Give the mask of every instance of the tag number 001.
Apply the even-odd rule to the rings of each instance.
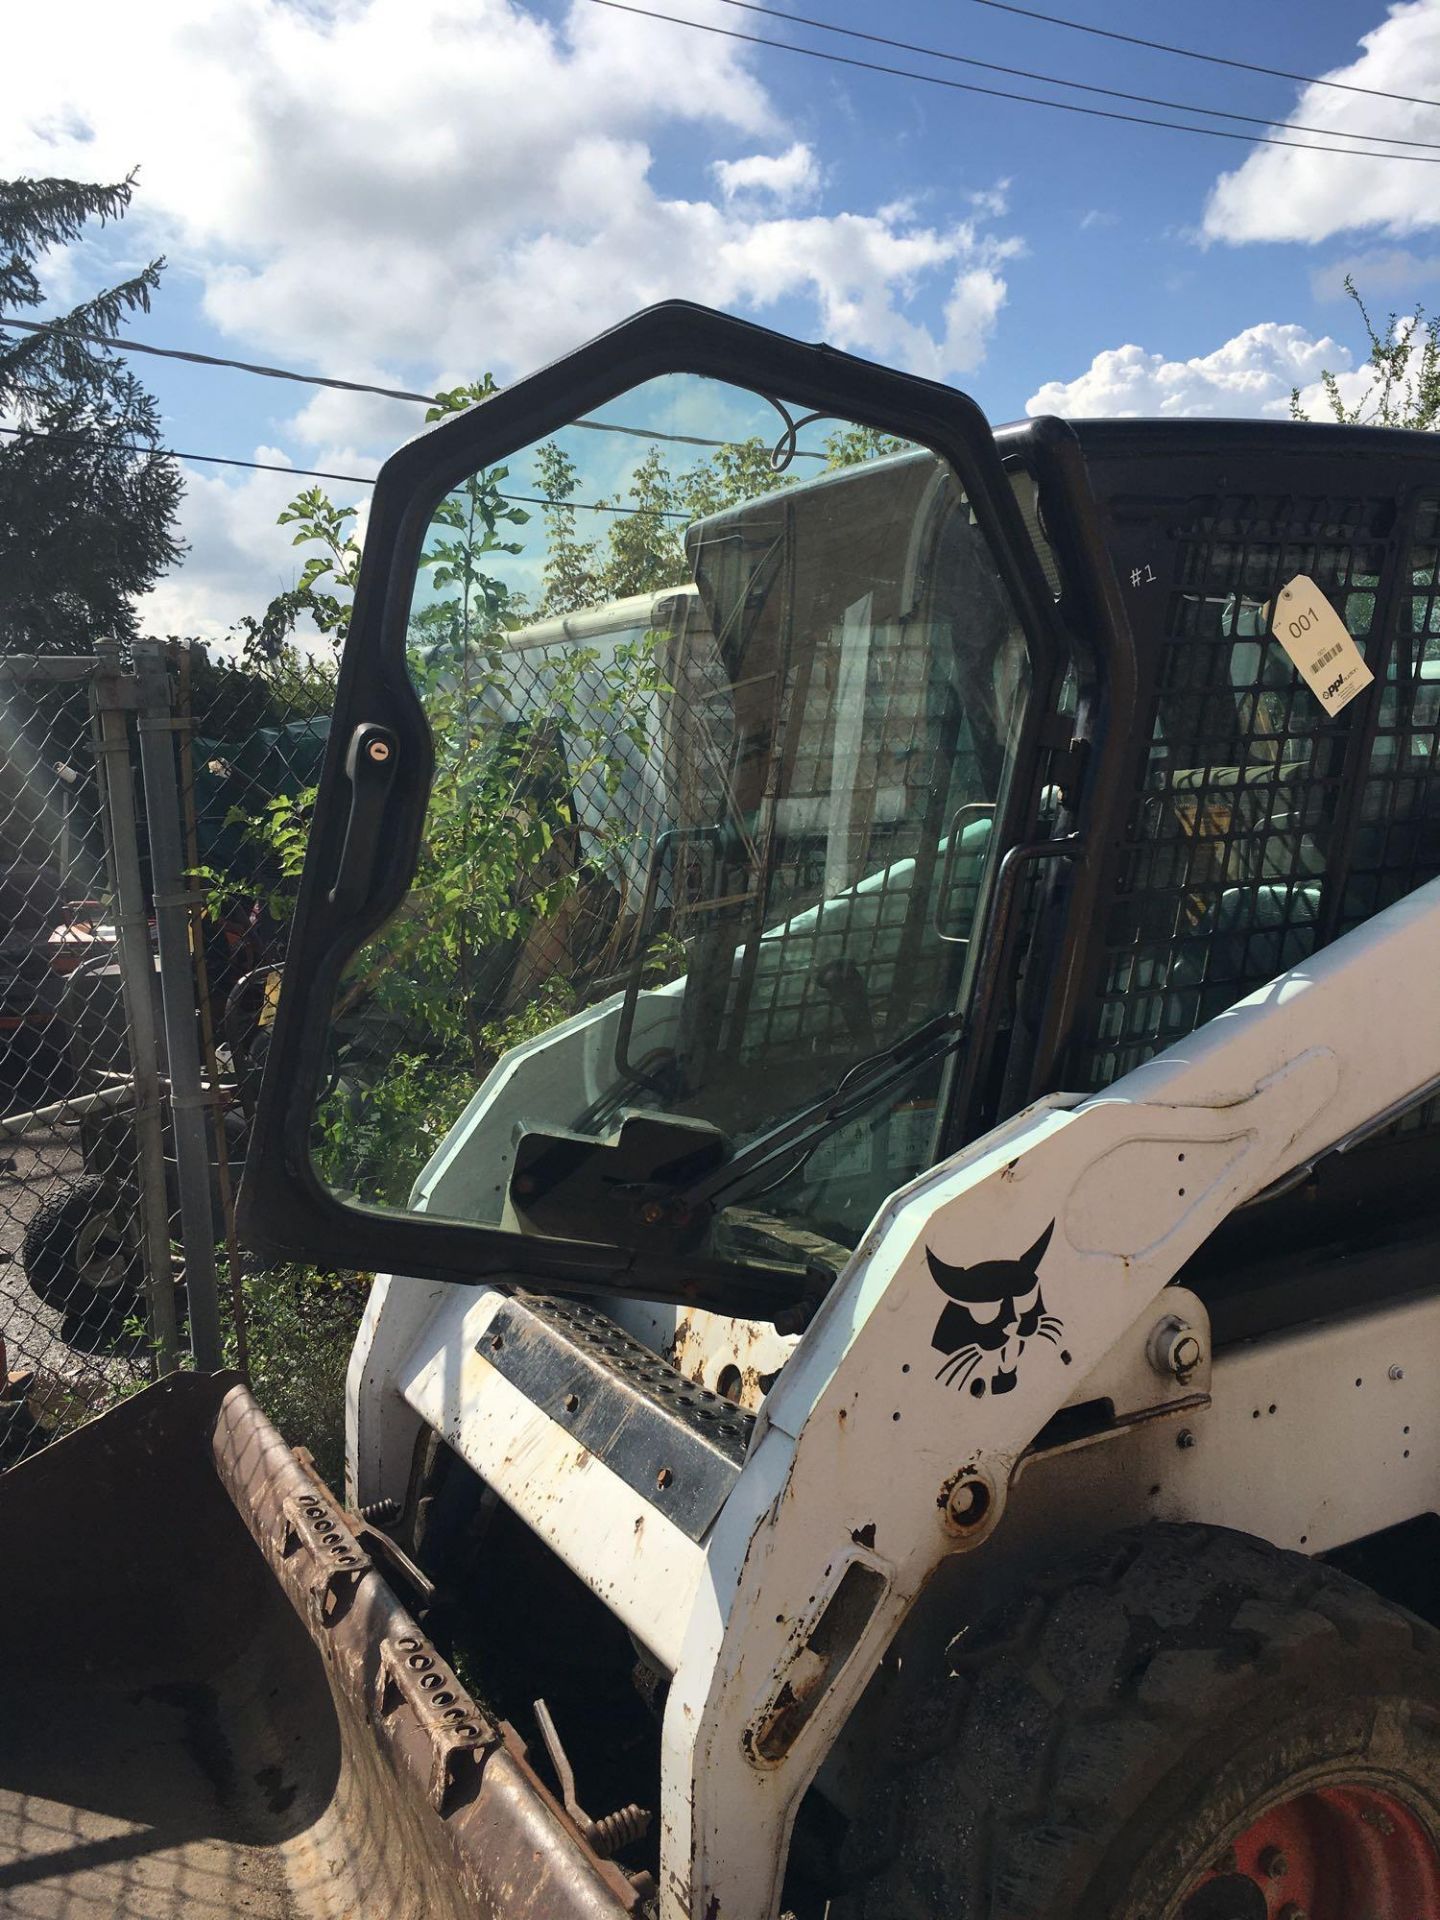
[[[1298,640],[1318,621],[1319,615],[1312,606],[1288,623],[1288,631],[1292,640]]]

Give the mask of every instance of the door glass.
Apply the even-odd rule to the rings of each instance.
[[[690,376],[656,380],[465,482],[435,512],[410,607],[405,658],[433,734],[436,767],[418,870],[404,908],[350,960],[334,1005],[332,1069],[316,1115],[314,1161],[331,1188],[364,1201],[534,1233],[621,1243],[643,1232],[655,1184],[713,1170],[846,1085],[863,1088],[897,1045],[962,1004],[974,925],[1029,681],[1025,643],[993,560],[952,471],[928,451],[831,418],[803,421],[765,396]],[[944,1069],[926,1049],[826,1136],[772,1155],[686,1231],[720,1257],[806,1260],[818,1245],[849,1247],[887,1193],[930,1162]]]

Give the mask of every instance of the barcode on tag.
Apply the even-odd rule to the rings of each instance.
[[[1351,635],[1320,589],[1308,576],[1300,575],[1282,588],[1275,602],[1270,629],[1328,714],[1337,714],[1374,679]]]

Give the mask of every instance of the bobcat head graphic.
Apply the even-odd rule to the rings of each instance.
[[[1019,1258],[991,1260],[967,1267],[947,1264],[926,1247],[926,1257],[931,1276],[949,1299],[937,1321],[931,1344],[944,1357],[935,1377],[959,1388],[969,1381],[971,1395],[1002,1394],[1015,1389],[1018,1363],[1029,1340],[1039,1336],[1058,1347],[1064,1324],[1045,1309],[1038,1270],[1054,1231],[1053,1219],[1031,1248]],[[1062,1351],[1061,1359],[1069,1365],[1071,1356]]]

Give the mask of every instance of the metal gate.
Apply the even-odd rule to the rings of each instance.
[[[188,649],[153,641],[83,657],[15,656],[0,661],[0,1213],[0,1462],[5,1466],[147,1380],[188,1361],[206,1369],[245,1357],[231,1191],[245,1123],[217,1017],[217,995],[233,983],[211,980],[201,916],[213,883],[201,861]]]

